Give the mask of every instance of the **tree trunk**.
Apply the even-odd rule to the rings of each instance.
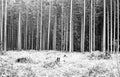
[[[64,23],[63,17],[64,9],[63,11],[64,7],[62,2],[62,8],[61,6],[62,11],[61,18],[61,51],[63,51],[63,44],[64,46],[63,42],[64,38],[63,33],[64,31],[63,27],[64,29],[63,21]]]
[[[111,28],[110,32],[111,31],[110,35],[111,33],[110,42],[111,47],[110,45],[111,50],[111,54],[113,49],[112,46],[112,36],[113,38],[112,33],[112,17],[113,19],[112,14],[112,0],[111,1],[111,5],[110,3],[111,7],[111,11],[110,9],[111,13],[110,12],[111,16],[111,19],[110,17],[111,20],[110,19],[111,24],[110,30]]]
[[[70,9],[70,41],[69,39],[70,44],[69,48],[69,52],[72,52],[73,50],[73,28],[72,19],[72,15],[73,11],[72,13],[73,7],[73,0],[71,0]]]
[[[118,41],[117,46],[117,53],[119,53],[119,30],[120,32],[119,27],[120,29],[119,24],[119,17],[120,19],[119,15],[120,17],[119,12],[119,0],[117,0],[117,41],[118,39],[117,43]]]
[[[92,10],[93,8],[93,0],[91,0],[91,17],[90,21],[91,19],[90,23],[91,23],[89,30],[90,28],[90,35],[89,33],[90,39],[90,45],[89,43],[90,47],[89,45],[90,49],[91,54],[92,52],[92,47],[93,49],[92,44],[93,43],[92,40],[93,40],[92,37],[92,26],[93,14],[92,16],[93,12]]]
[[[38,45],[39,41],[39,10],[37,10],[37,29],[36,42],[36,48],[38,51],[39,46],[38,48],[39,44]],[[37,9],[39,9],[38,6],[37,4]],[[38,0],[38,2],[39,4],[39,0]]]
[[[42,34],[43,36],[42,31],[42,14],[43,16],[42,11],[43,11],[42,8],[42,0],[41,1],[41,19],[40,24],[41,22],[40,27],[40,50],[42,50]]]
[[[104,0],[104,13],[103,26],[103,52],[107,51],[106,50],[106,0]]]
[[[21,9],[19,9],[19,14],[18,27],[18,50],[21,50]]]
[[[68,13],[67,15],[68,11],[68,8],[66,11],[66,51],[68,51],[68,35],[69,37],[68,28]]]
[[[50,34],[51,22],[51,6],[52,8],[51,3],[50,1],[49,13],[49,17],[48,28],[48,39],[47,43],[48,41],[47,48],[49,51],[49,46],[50,38]]]
[[[4,25],[4,51],[8,50],[7,49],[7,0],[5,0],[5,17],[4,22],[5,20]]]
[[[115,49],[116,45],[115,42],[116,44],[115,40],[116,42],[116,36],[115,38],[116,34],[116,1],[114,1],[114,29],[113,27],[114,31],[114,33],[113,44],[114,42],[113,47],[113,53],[115,53]]]
[[[28,8],[26,11],[26,32],[25,36],[26,34],[25,41],[25,48],[27,51],[28,45],[28,36],[27,38],[28,34]]]
[[[56,33],[57,21],[57,14],[55,14],[55,18],[54,27],[53,40],[53,49],[56,50]]]
[[[96,0],[94,0],[94,6],[93,15],[94,17],[93,22],[94,20],[93,25],[93,51],[95,51],[95,19],[96,9],[95,11],[96,7],[95,9]]]
[[[1,43],[0,47],[1,46],[0,48],[2,49],[0,49],[2,52],[3,48],[3,8],[4,4],[3,1],[5,0],[2,0],[1,3],[2,8],[1,11],[1,21],[0,25],[2,25],[0,27],[1,31],[0,29],[1,33],[0,35],[1,35],[0,45]]]
[[[84,47],[85,39],[85,23],[86,11],[86,0],[84,0],[84,17],[81,19],[85,19],[84,20],[80,22],[84,24],[81,24],[81,51],[84,52],[85,45]]]
[[[109,54],[109,24],[110,26],[109,21],[109,6],[107,9],[107,51]]]

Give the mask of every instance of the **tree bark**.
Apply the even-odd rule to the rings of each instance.
[[[1,21],[0,26],[1,24],[0,30],[1,28],[1,35],[0,33],[1,37],[1,41],[0,39],[1,43],[0,41],[1,47],[0,51],[1,50],[2,52],[3,48],[3,8],[4,4],[3,1],[5,0],[2,0],[1,3],[2,8],[1,11]]]
[[[103,52],[107,51],[106,50],[106,0],[104,0],[104,13],[103,26]]]
[[[90,39],[90,45],[89,43],[90,47],[89,45],[91,54],[92,52],[92,47],[93,49],[92,44],[93,43],[92,40],[93,40],[92,37],[92,26],[93,28],[92,23],[93,17],[92,13],[93,14],[92,8],[93,10],[93,0],[91,0],[91,19],[90,24],[91,22],[90,29],[90,35],[89,33]]]
[[[93,14],[94,19],[92,20],[94,21],[93,24],[93,51],[95,51],[95,16],[96,12],[95,8],[96,10],[95,6],[96,2],[95,1],[97,0],[94,0],[94,3]]]
[[[115,38],[116,34],[116,1],[114,0],[114,29],[113,27],[114,31],[114,33],[113,44],[114,42],[113,47],[113,53],[115,53],[116,43],[115,45],[116,41],[115,43],[116,39],[116,36]]]
[[[39,46],[38,48],[39,45],[38,42],[39,44],[39,8],[37,4],[37,29],[36,42],[36,48],[38,51]],[[39,4],[39,0],[38,0],[38,2]]]
[[[109,35],[110,37],[109,32],[109,24],[110,26],[109,21],[109,6],[107,9],[107,51],[109,54]]]
[[[56,33],[57,21],[57,14],[55,14],[55,18],[54,27],[53,40],[53,49],[56,50]]]
[[[42,14],[43,16],[42,11],[43,11],[42,8],[42,0],[41,1],[41,19],[40,24],[41,22],[40,27],[40,50],[42,50],[42,34],[43,36],[42,31]]]
[[[120,35],[119,30],[120,32],[119,27],[120,29],[119,24],[119,17],[120,19],[119,15],[120,17],[119,12],[119,0],[117,0],[117,28],[118,26],[117,31],[117,41],[118,39],[117,43],[118,41],[117,46],[117,53],[119,53],[119,35],[120,37],[119,33]]]
[[[113,49],[112,46],[112,36],[113,38],[112,33],[112,17],[113,19],[112,14],[112,0],[110,2],[111,8],[110,12],[111,11],[110,15],[111,13],[111,19],[110,17],[111,21],[110,19],[111,25],[110,30],[111,28],[110,32],[111,31],[110,35],[111,33],[110,42],[111,47],[110,45],[111,50],[111,54]]]
[[[84,0],[84,16],[83,18],[84,20],[80,22],[84,24],[81,24],[81,52],[84,52],[85,45],[84,47],[85,39],[85,23],[86,11],[86,0]]]
[[[7,49],[7,0],[5,0],[5,17],[4,22],[5,20],[4,25],[4,51],[8,50]]]
[[[19,14],[18,27],[18,50],[21,50],[21,8],[19,8]]]
[[[72,15],[73,11],[72,13],[73,7],[73,0],[71,0],[70,9],[70,41],[69,39],[70,44],[69,48],[69,52],[72,52],[73,50],[73,28],[72,19]]]

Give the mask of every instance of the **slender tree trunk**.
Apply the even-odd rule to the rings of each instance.
[[[32,25],[31,34],[32,34],[31,39],[31,48],[33,51],[34,47],[33,45],[34,43],[34,27]]]
[[[61,51],[63,51],[63,39],[64,41],[63,36],[63,31],[64,33],[63,27],[65,26],[63,24],[64,20],[63,22],[63,17],[64,9],[63,11],[64,7],[62,2],[62,6],[61,10],[62,8],[61,20]]]
[[[119,28],[120,24],[119,26],[119,19],[120,21],[119,17],[120,19],[119,15],[120,17],[119,12],[119,0],[117,0],[117,41],[118,39],[117,43],[118,41],[117,46],[117,53],[119,53],[119,38],[120,34],[119,36],[120,32],[119,34],[120,29],[119,31],[120,26]]]
[[[113,44],[114,42],[113,47],[113,53],[115,53],[115,51],[116,43],[115,45],[116,41],[115,43],[116,39],[115,41],[116,37],[115,39],[116,33],[116,1],[114,0],[114,33]]]
[[[93,12],[92,10],[93,8],[93,0],[91,0],[91,19],[90,24],[91,22],[90,29],[90,35],[89,33],[90,39],[90,45],[89,43],[90,47],[89,45],[90,49],[91,54],[92,52],[92,47],[93,49],[92,44],[93,43],[92,40],[93,40],[92,37],[92,26],[93,14],[92,16]]]
[[[26,31],[25,44],[25,48],[27,51],[28,45],[28,36],[27,38],[28,34],[28,8],[26,11]]]
[[[67,18],[66,16],[66,22],[67,20],[66,25],[66,51],[68,51],[68,34],[69,36],[68,29],[68,15],[66,13]]]
[[[107,9],[107,50],[109,54],[109,24],[110,26],[109,21],[109,6]]]
[[[11,34],[10,36],[12,37],[10,37],[11,41],[11,50],[13,50],[13,16],[12,12],[13,14],[12,9],[10,13],[11,13],[10,21],[11,19],[11,32],[10,30]]]
[[[39,46],[38,48],[39,44],[38,45],[39,41],[39,10],[38,6],[39,4],[37,6],[38,11],[37,9],[37,29],[36,42],[36,48],[38,51]],[[39,0],[38,0],[38,4],[39,2]]]
[[[93,22],[94,20],[93,25],[93,51],[95,51],[95,18],[96,14],[95,16],[96,12],[95,8],[96,9],[95,7],[96,1],[97,0],[94,0],[94,8],[93,12],[94,16],[93,14],[94,17]]]
[[[41,22],[40,27],[40,50],[42,50],[42,34],[43,36],[42,31],[42,14],[43,16],[42,11],[43,11],[42,6],[42,0],[41,1],[41,19],[40,24]]]
[[[21,9],[19,9],[19,14],[18,27],[18,50],[21,50]]]
[[[43,50],[45,50],[46,46],[45,47],[46,41],[46,32],[44,27],[43,29]]]
[[[4,26],[4,51],[8,50],[7,49],[7,0],[5,0],[5,17],[4,21],[5,19]]]
[[[1,16],[1,25],[0,23],[1,27],[0,26],[1,30],[1,35],[0,33],[1,37],[1,41],[0,39],[1,43],[0,41],[1,45],[1,49],[0,49],[2,52],[3,48],[3,8],[4,4],[3,1],[5,0],[2,0],[1,3],[2,7]]]
[[[73,50],[73,28],[72,19],[72,15],[73,11],[72,13],[73,7],[73,0],[71,0],[70,9],[70,41],[69,39],[70,44],[69,48],[69,52],[72,52]]]
[[[84,18],[82,19],[85,19],[81,22],[83,22],[83,25],[81,25],[81,51],[84,52],[85,45],[84,47],[85,39],[85,23],[86,11],[86,0],[84,0]]]
[[[111,19],[110,17],[111,20],[110,19],[111,24],[110,30],[111,28],[110,32],[111,31],[110,35],[111,33],[110,41],[111,45],[110,43],[111,47],[110,45],[111,50],[111,54],[113,49],[112,46],[112,36],[113,38],[112,33],[112,17],[113,19],[112,14],[112,0],[111,1],[110,3],[111,7],[111,11],[110,9],[111,13],[110,12],[111,16]]]
[[[12,50],[14,50],[14,36],[13,35],[14,35],[13,31],[14,33],[13,29],[14,31],[13,27],[14,29],[13,22],[13,13],[11,12],[12,13],[11,18],[11,22],[12,30],[12,38],[11,36],[12,42]]]
[[[107,51],[106,50],[106,0],[104,0],[104,13],[103,26],[103,52]]]
[[[49,44],[50,40],[50,34],[51,22],[51,6],[52,8],[51,3],[50,1],[49,13],[49,17],[48,30],[48,41],[47,48],[49,51],[49,46],[50,42]]]
[[[57,14],[55,14],[55,18],[54,27],[53,40],[53,49],[56,50],[56,33],[57,21]]]

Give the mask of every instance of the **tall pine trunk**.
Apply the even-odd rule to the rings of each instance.
[[[84,24],[81,24],[81,51],[84,52],[85,44],[85,23],[86,11],[86,0],[84,0],[84,17],[81,19],[85,19],[84,20],[80,22]]]
[[[50,44],[49,46],[50,42],[50,34],[51,22],[51,9],[52,5],[51,4],[51,0],[50,3],[49,12],[49,16],[48,29],[48,36],[47,43],[48,41],[47,46],[48,51],[50,46]]]
[[[1,20],[0,27],[1,31],[0,29],[1,33],[0,35],[1,35],[0,45],[1,43],[0,47],[1,46],[0,48],[2,49],[0,49],[2,52],[3,48],[3,8],[4,4],[3,1],[5,0],[2,0],[1,3]]]
[[[63,48],[64,43],[63,45],[64,41],[63,43],[64,38],[63,34],[64,30],[63,28],[64,28],[63,22],[64,22],[63,16],[64,10],[63,11],[64,7],[62,2],[62,8],[61,6],[62,11],[61,18],[61,50],[62,52]]]
[[[96,10],[95,6],[96,4],[96,0],[94,0],[94,4],[93,11],[93,18],[94,16],[93,22],[94,20],[93,25],[93,38],[92,36],[93,40],[93,44],[92,42],[93,46],[93,51],[95,51],[95,22],[96,12],[95,8]]]
[[[90,29],[89,39],[90,43],[89,44],[90,49],[89,49],[92,54],[92,47],[93,49],[92,44],[93,43],[92,40],[93,40],[92,37],[92,26],[93,28],[92,24],[93,16],[93,10],[92,12],[93,6],[93,0],[91,0],[91,13],[90,17],[91,15],[90,19],[91,21],[90,22],[90,26],[89,31]]]
[[[25,48],[27,51],[28,45],[28,36],[27,38],[28,34],[28,8],[26,11],[26,32],[25,36],[26,34],[25,41]]]
[[[5,12],[4,25],[4,51],[8,50],[7,49],[7,0],[5,0]]]
[[[70,9],[70,38],[69,36],[70,40],[69,38],[70,45],[69,48],[69,52],[72,52],[73,50],[73,28],[72,19],[72,15],[73,11],[72,13],[73,9],[73,0],[71,0]]]
[[[104,13],[103,11],[104,14],[103,25],[103,52],[105,52],[106,48],[106,0],[104,0],[104,7],[103,5],[104,9]]]
[[[109,24],[110,26],[109,21],[109,7],[107,7],[107,51],[109,54],[109,44],[110,46],[109,41],[109,35],[110,37],[109,32],[110,32],[109,29]]]
[[[19,7],[19,14],[18,27],[18,50],[21,50],[21,9]]]
[[[40,24],[40,50],[42,50],[42,34],[43,36],[42,31],[42,14],[43,16],[42,11],[43,13],[42,4],[42,0],[41,1],[41,17],[40,21],[41,19]]]
[[[116,1],[114,0],[114,29],[113,27],[114,31],[113,44],[114,42],[113,47],[113,53],[115,53],[115,49],[116,45],[115,42],[116,44],[115,40],[116,42]]]
[[[38,6],[39,4],[38,5],[37,3],[37,25],[36,38],[36,47],[37,51],[39,47],[38,48],[39,44],[38,45],[39,42],[39,7]],[[38,2],[39,3],[39,0],[38,1]]]
[[[111,11],[110,9],[111,12],[110,13],[111,19],[110,17],[111,21],[110,19],[111,25],[110,30],[111,28],[110,32],[111,30],[110,34],[111,38],[110,36],[110,42],[111,54],[113,49],[112,46],[112,37],[113,39],[112,32],[113,34],[112,29],[112,17],[113,19],[112,15],[113,17],[112,12],[112,0],[110,2],[111,9],[110,7]]]
[[[56,50],[56,33],[57,21],[57,14],[55,14],[54,18],[55,16],[54,27],[53,40],[53,49]]]
[[[119,38],[120,34],[119,36],[120,32],[119,34],[120,29],[119,31],[120,26],[119,28],[120,24],[119,26],[120,22],[119,24],[120,20],[119,22],[120,18],[119,20],[120,17],[118,16],[120,16],[119,13],[119,0],[117,0],[117,53],[119,53]]]

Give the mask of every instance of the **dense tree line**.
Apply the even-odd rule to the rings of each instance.
[[[83,52],[85,51],[89,51],[91,52],[96,50],[105,51],[109,51],[114,52],[119,51],[119,0],[1,0],[0,3],[0,38],[2,47],[1,50],[30,50],[52,50],[73,51],[79,51]]]

